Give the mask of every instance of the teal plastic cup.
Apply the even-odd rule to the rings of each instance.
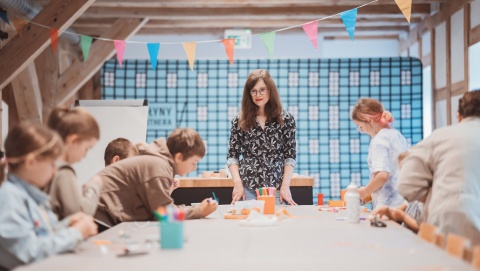
[[[179,249],[183,248],[184,238],[184,222],[160,222],[160,244],[162,249]]]

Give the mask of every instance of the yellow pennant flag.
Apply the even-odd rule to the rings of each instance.
[[[182,43],[186,54],[188,59],[189,65],[192,71],[193,71],[194,62],[195,60],[196,46],[196,42],[185,42],[183,43]]]
[[[402,12],[409,23],[410,23],[411,15],[412,0],[395,0],[396,3]]]

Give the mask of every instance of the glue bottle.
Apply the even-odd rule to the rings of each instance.
[[[345,195],[346,206],[346,210],[347,214],[346,221],[352,223],[359,223],[360,213],[360,197],[357,186],[352,182],[347,188],[347,191]]]

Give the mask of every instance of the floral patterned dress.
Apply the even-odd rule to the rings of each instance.
[[[398,155],[408,150],[409,146],[406,140],[400,132],[393,128],[384,128],[379,131],[371,140],[369,147],[368,160],[368,164],[370,172],[370,181],[376,172],[389,172],[389,178],[383,187],[372,193],[372,200],[373,208],[384,205],[394,207],[401,205],[404,201],[403,197],[398,192],[396,188],[396,183],[399,175],[398,164]]]
[[[247,131],[242,131],[239,126],[239,115],[232,120],[231,134],[229,144],[229,149],[227,159],[227,165],[238,164],[240,176],[244,187],[255,189],[261,187],[274,187],[279,188],[282,181],[284,165],[296,166],[296,141],[295,137],[296,131],[296,125],[295,120],[291,114],[283,110],[282,115],[284,121],[283,125],[273,122],[266,121],[264,129],[257,121],[255,126]]]

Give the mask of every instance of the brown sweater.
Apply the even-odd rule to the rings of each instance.
[[[122,222],[131,221],[147,221],[155,219],[153,213],[159,207],[173,204],[173,200],[170,195],[170,189],[174,180],[174,160],[166,145],[165,139],[158,139],[151,143],[148,148],[139,155],[112,164],[101,171],[93,178],[98,177],[102,179],[103,186],[99,204],[94,218],[112,226]],[[187,219],[192,219],[201,218],[201,210],[198,206],[194,208],[190,207],[183,207],[187,212]]]
[[[89,182],[89,184],[82,187],[76,176],[75,172],[71,165],[65,162],[60,161],[56,163],[58,169],[57,173],[50,183],[43,189],[48,195],[49,193],[52,211],[57,215],[59,220],[63,219],[68,216],[81,211],[89,215],[93,215],[96,211],[98,200],[100,196],[101,186],[97,183]]]

